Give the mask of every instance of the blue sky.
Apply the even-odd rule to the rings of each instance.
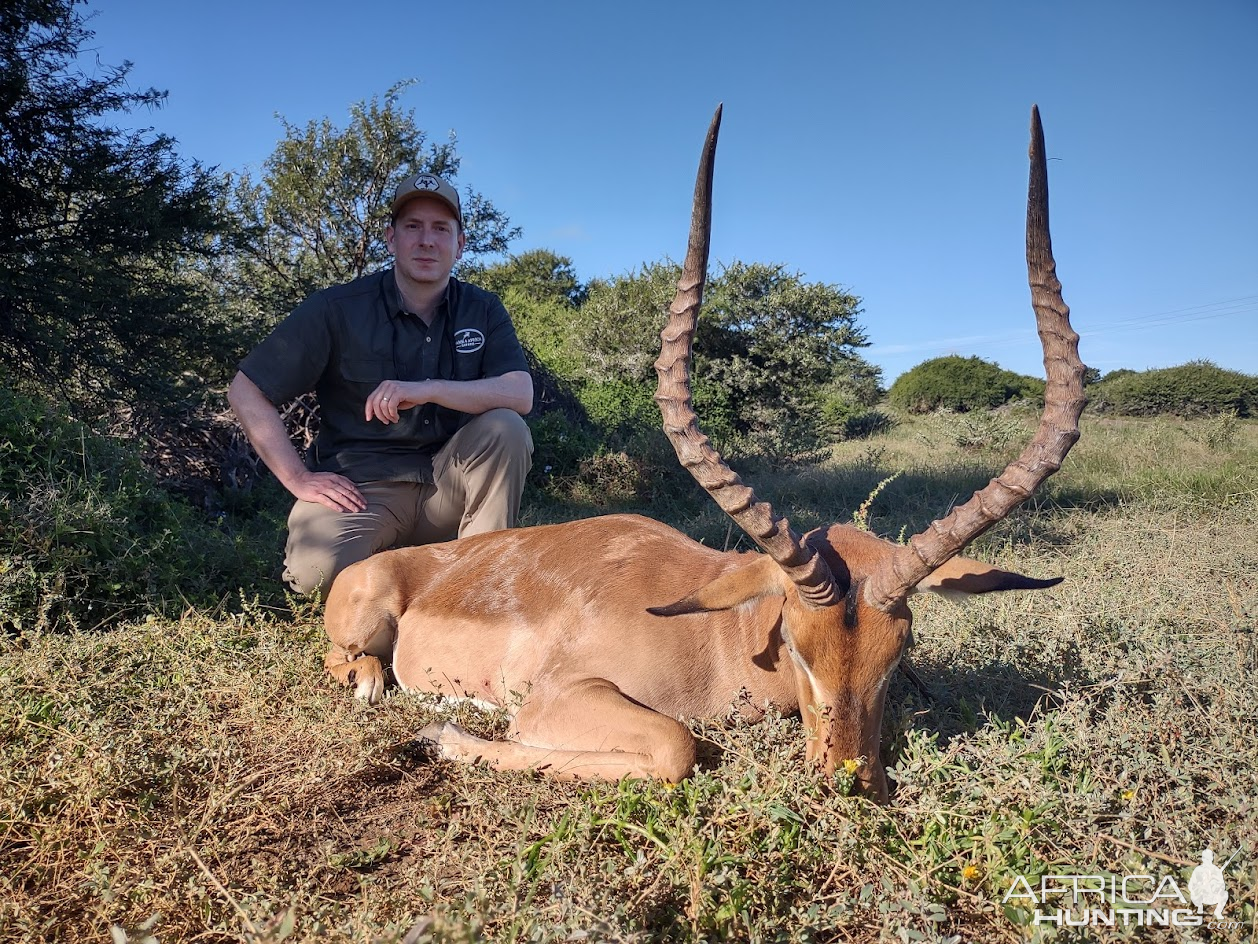
[[[862,296],[869,357],[889,381],[923,359],[950,353],[982,356],[1015,371],[1043,375],[1022,255],[1029,109],[1038,102],[1047,132],[1054,252],[1085,362],[1100,369],[1164,367],[1203,357],[1232,369],[1258,374],[1258,4],[1251,0],[1063,0],[1059,2],[683,2],[343,2],[92,0],[94,47],[106,65],[132,60],[131,85],[169,90],[167,106],[132,118],[177,138],[182,155],[225,170],[258,170],[283,133],[277,114],[296,124],[326,116],[343,126],[351,103],[382,94],[398,80],[417,79],[401,99],[435,140],[455,131],[462,160],[459,184],[482,192],[525,231],[511,250],[547,248],[569,257],[582,280],[630,272],[644,263],[683,256],[693,178],[704,131],[717,102],[726,105],[715,182],[713,262],[773,262]]]

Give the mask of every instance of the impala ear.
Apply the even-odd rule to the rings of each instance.
[[[727,610],[757,598],[774,595],[785,596],[785,576],[777,563],[766,555],[757,555],[757,559],[751,563],[715,579],[682,599],[667,605],[647,608],[647,612],[657,616],[672,616],[693,613]]]
[[[1013,572],[1004,571],[978,561],[961,557],[953,557],[916,585],[914,592],[934,592],[944,596],[964,596],[998,591],[1043,589],[1057,585],[1063,581],[1063,577],[1043,579],[1032,578]]]

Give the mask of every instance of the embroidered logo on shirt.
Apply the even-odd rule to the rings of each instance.
[[[464,328],[455,332],[455,350],[461,354],[469,354],[481,350],[486,342],[483,333],[476,329],[470,328]]]

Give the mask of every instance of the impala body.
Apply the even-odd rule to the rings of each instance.
[[[382,697],[387,661],[402,688],[499,704],[513,715],[506,741],[486,741],[445,722],[419,733],[444,758],[573,778],[686,777],[695,765],[695,741],[683,719],[723,715],[736,703],[754,715],[768,706],[802,714],[808,761],[828,773],[852,760],[862,789],[881,802],[889,793],[878,747],[887,683],[910,637],[909,596],[928,590],[952,595],[1050,587],[1061,579],[1036,580],[956,555],[970,540],[1007,515],[1057,469],[1078,435],[1083,368],[1055,272],[1048,235],[1046,174],[1038,112],[1033,110],[1027,237],[1028,274],[1048,372],[1044,415],[1033,441],[1001,474],[969,500],[901,546],[849,526],[835,525],[800,536],[732,472],[699,430],[690,397],[689,365],[707,265],[713,163],[720,109],[710,127],[697,181],[688,253],[656,364],[664,428],[683,466],[765,553],[724,553],[702,546],[666,525],[639,516],[614,516],[480,535],[451,543],[383,552],[340,573],[329,593],[325,621],[332,646],[325,663],[329,672],[370,702]]]
[[[394,550],[355,564],[334,584],[325,619],[337,645],[327,664],[370,702],[379,699],[384,687],[383,662],[391,662],[401,688],[476,700],[505,708],[512,716],[508,742],[487,743],[446,724],[425,732],[451,759],[484,760],[501,769],[537,769],[556,776],[613,779],[648,776],[676,782],[691,773],[695,761],[695,740],[680,719],[721,716],[736,703],[753,716],[771,705],[784,712],[802,711],[809,734],[808,756],[830,773],[843,761],[858,760],[857,780],[874,798],[886,799],[887,786],[878,751],[885,688],[910,636],[911,612],[885,614],[859,603],[819,612],[804,606],[776,563],[763,554],[715,551],[652,519],[623,515],[475,536],[452,543]],[[808,538],[831,567],[856,587],[887,558],[894,545],[850,526],[835,525]],[[921,589],[960,593],[1052,586],[1059,580],[1037,581],[956,557]]]

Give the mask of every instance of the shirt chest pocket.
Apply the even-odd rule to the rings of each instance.
[[[346,387],[364,400],[382,381],[396,379],[396,371],[392,361],[376,358],[343,358],[340,365],[340,375]]]
[[[485,333],[478,327],[464,327],[453,332],[453,351],[454,367],[453,380],[473,380],[482,378],[486,340]]]

